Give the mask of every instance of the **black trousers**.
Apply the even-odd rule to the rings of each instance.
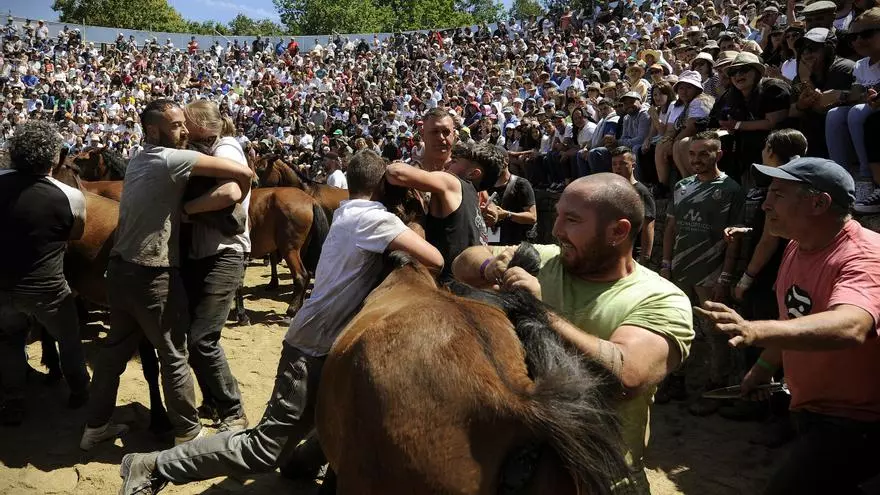
[[[859,487],[880,475],[880,422],[861,422],[837,417],[801,411],[791,413],[798,435],[788,458],[773,475],[765,491],[764,495],[787,495],[791,494],[806,495],[877,495],[877,491],[866,491]]]

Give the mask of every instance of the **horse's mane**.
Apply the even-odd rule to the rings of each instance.
[[[622,454],[619,422],[608,399],[620,385],[605,369],[564,343],[550,325],[547,306],[523,288],[507,292],[482,291],[453,280],[447,287],[452,293],[489,304],[502,309],[512,323],[523,346],[528,372],[535,384],[534,390],[524,399],[532,403],[537,418],[536,431],[547,432],[546,440],[560,457],[582,493],[610,494],[612,485],[627,477],[628,469]],[[527,243],[521,243],[509,266],[520,266],[528,272],[536,273],[540,266],[540,260],[534,247]]]
[[[317,181],[317,180],[310,178],[303,173],[298,167],[290,167],[298,177],[302,180],[304,184],[313,185],[326,185],[326,182]]]
[[[117,179],[123,179],[126,173],[128,161],[118,152],[114,150],[105,147],[100,149],[100,153],[104,160],[106,165]]]

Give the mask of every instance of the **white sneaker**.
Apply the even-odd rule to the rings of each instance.
[[[108,440],[114,439],[128,432],[130,428],[124,424],[113,424],[109,422],[102,426],[93,428],[86,425],[80,444],[82,450],[89,450],[99,443]]]
[[[207,436],[207,430],[203,427],[195,434],[189,436],[181,437],[175,437],[174,442],[175,446],[194,440],[199,438],[203,438]]]

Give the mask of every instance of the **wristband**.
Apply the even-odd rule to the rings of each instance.
[[[733,277],[731,273],[727,272],[722,272],[719,276],[717,282],[722,285],[729,285],[733,281]]]
[[[663,260],[661,263],[661,269],[671,269],[671,261],[667,260]]]
[[[741,277],[738,283],[737,282],[737,287],[744,289],[749,289],[755,279],[746,272],[744,272]]]
[[[755,364],[764,369],[772,373],[776,372],[777,368],[766,361],[759,357],[756,362]]]
[[[485,271],[488,266],[494,258],[490,257],[483,261],[479,269],[479,271],[480,275],[483,280],[486,280]]]

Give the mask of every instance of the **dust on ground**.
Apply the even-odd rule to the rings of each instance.
[[[148,390],[138,361],[134,358],[121,378],[114,420],[131,425],[131,431],[113,444],[106,443],[84,453],[77,446],[86,417],[85,408],[73,412],[66,408],[67,390],[65,385],[47,386],[35,375],[30,381],[25,424],[17,428],[0,428],[0,494],[115,494],[120,486],[118,466],[124,453],[160,450],[171,445],[156,438],[149,430]],[[750,444],[747,439],[757,432],[759,424],[730,422],[717,416],[698,418],[689,415],[684,404],[673,403],[653,408],[652,439],[647,461],[653,493],[658,495],[687,494],[702,495],[757,494],[784,452]],[[245,283],[246,305],[252,324],[247,326],[227,326],[223,333],[222,342],[233,372],[239,383],[247,414],[253,424],[259,420],[272,389],[283,336],[286,330],[284,315],[289,294],[290,275],[280,266],[282,291],[267,291],[264,287],[269,279],[269,268],[253,264],[248,269]],[[220,478],[180,486],[170,485],[163,493],[176,494],[287,493],[304,495],[316,493],[316,484],[291,482],[273,472],[246,479]],[[106,318],[106,313],[96,312],[84,331],[88,359],[93,358],[96,350],[93,342],[105,329],[101,320]],[[41,370],[39,343],[27,346],[31,366]]]

